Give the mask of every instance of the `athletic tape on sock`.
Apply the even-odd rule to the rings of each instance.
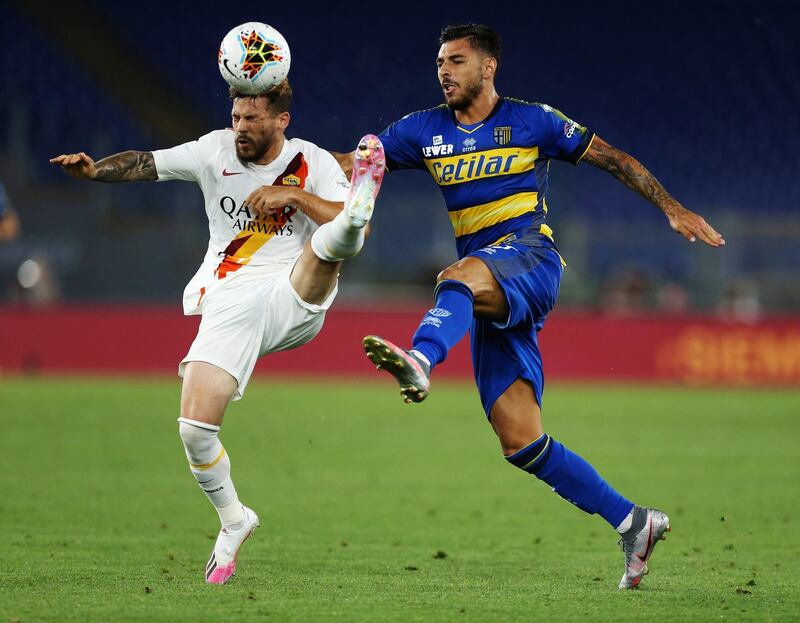
[[[222,428],[220,426],[206,423],[181,417],[177,419],[178,422],[183,423],[199,428],[215,432],[219,432]]]

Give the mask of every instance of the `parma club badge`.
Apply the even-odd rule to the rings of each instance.
[[[507,145],[511,140],[512,133],[511,126],[499,126],[494,128],[493,132],[493,136],[496,143],[502,146]]]

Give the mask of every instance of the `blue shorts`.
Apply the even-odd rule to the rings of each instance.
[[[563,269],[561,258],[553,241],[535,228],[512,236],[498,243],[469,254],[485,263],[501,286],[509,305],[509,315],[505,322],[474,318],[471,329],[471,348],[475,378],[484,410],[488,417],[496,400],[519,377],[532,383],[537,401],[541,407],[544,382],[542,361],[537,338],[537,334],[556,301]]]

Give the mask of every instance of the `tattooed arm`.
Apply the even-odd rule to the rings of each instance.
[[[152,152],[127,151],[109,156],[97,162],[83,152],[75,154],[65,154],[49,160],[51,163],[60,165],[64,171],[74,178],[92,180],[103,182],[156,181],[158,177]]]
[[[643,165],[630,155],[613,147],[599,137],[595,136],[583,160],[610,173],[630,188],[661,209],[667,217],[672,228],[693,243],[698,238],[710,246],[717,247],[725,244],[723,237],[699,215],[686,209],[666,191],[660,183]]]

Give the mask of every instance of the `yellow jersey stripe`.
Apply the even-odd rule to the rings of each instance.
[[[542,223],[539,228],[539,232],[549,238],[554,242],[553,231],[547,224]],[[507,234],[502,237],[488,246],[493,246],[502,244],[515,234]],[[562,267],[566,268],[567,264],[561,255],[556,251],[555,251],[559,257]]]
[[[499,200],[455,211],[448,212],[456,237],[474,233],[482,229],[534,211],[539,194],[535,192],[524,192],[511,195]]]
[[[478,126],[470,130],[464,128],[460,126],[456,126],[458,130],[468,134],[472,134],[473,133],[484,126],[485,124],[484,125],[483,123]]]
[[[553,231],[548,225],[544,223],[540,225],[540,233],[544,235],[554,242]],[[556,252],[559,257],[562,267],[566,268],[567,264],[561,255],[556,250]]]
[[[224,278],[229,272],[233,272],[246,265],[251,261],[252,257],[259,249],[276,235],[277,231],[272,231],[268,233],[254,232],[247,230],[239,233],[233,240],[248,239],[237,250],[233,255],[226,255],[216,270],[214,275],[219,279]]]
[[[576,161],[576,164],[582,160],[588,152],[592,145],[597,135],[593,134],[586,147],[586,148]]]
[[[534,169],[538,154],[538,147],[528,148],[513,147],[496,149],[440,158],[426,159],[425,164],[436,182],[441,186],[453,185],[486,178],[524,173]]]
[[[218,455],[212,462],[204,464],[190,464],[192,468],[203,471],[207,470],[211,468],[215,465],[222,459],[225,454],[224,446]]]

